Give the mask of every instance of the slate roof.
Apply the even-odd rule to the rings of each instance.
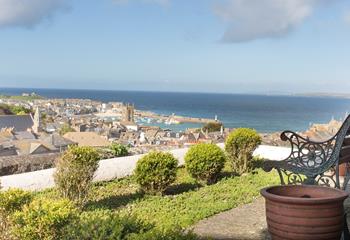
[[[17,140],[31,139],[32,140],[36,139],[36,137],[32,132],[26,131],[17,131],[16,133],[15,131],[15,136]]]
[[[57,148],[64,147],[68,147],[66,146],[77,144],[69,139],[65,138],[61,136],[57,133],[53,133],[46,137],[41,138],[42,141],[50,144],[56,147]]]
[[[63,137],[67,139],[77,143],[80,146],[102,147],[103,147],[111,145],[110,144],[110,142],[101,136],[94,132],[69,132],[65,134],[64,135]]]
[[[21,131],[26,131],[31,128],[32,128],[33,124],[33,120],[31,116],[29,115],[6,115],[4,116],[0,116],[0,129],[5,128],[14,128],[15,133],[16,132]]]
[[[38,140],[16,140],[18,141],[13,141],[13,143],[15,146],[18,152],[18,155],[28,155],[34,153],[38,148],[43,147],[46,151],[48,153],[57,151],[57,149],[53,146],[46,143],[44,143]]]

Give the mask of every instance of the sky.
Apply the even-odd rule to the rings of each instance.
[[[0,0],[0,87],[92,89],[160,91],[210,92],[243,93],[300,93],[317,92],[346,93],[350,92],[350,1],[346,0]]]

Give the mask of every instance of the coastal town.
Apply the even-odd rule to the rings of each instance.
[[[0,0],[0,240],[309,240],[350,240],[350,67],[350,1],[296,0],[213,0],[208,1],[144,0],[73,1],[65,0]]]
[[[42,154],[59,153],[67,149],[69,145],[89,146],[102,149],[107,148],[114,142],[129,147],[129,154],[138,154],[147,152],[151,150],[166,150],[188,146],[200,142],[211,142],[216,143],[223,142],[229,129],[224,129],[221,123],[216,119],[206,119],[177,116],[175,114],[168,116],[137,110],[133,104],[118,102],[105,103],[86,99],[45,99],[33,93],[24,93],[20,97],[0,97],[0,103],[3,107],[3,114],[0,118],[0,157],[15,156],[22,156]],[[221,127],[213,131],[200,128],[176,132],[169,129],[163,129],[156,124],[161,123],[167,125],[187,123],[185,122],[205,124],[215,123]],[[5,114],[4,109],[7,105],[23,110],[15,114]]]
[[[188,146],[200,142],[223,143],[226,135],[233,129],[224,128],[221,122],[216,119],[209,119],[177,116],[173,114],[169,116],[161,115],[152,112],[136,110],[133,104],[118,102],[105,103],[88,99],[45,99],[33,93],[23,93],[21,97],[0,97],[0,104],[4,106],[13,106],[27,110],[13,116],[0,111],[0,156],[25,155],[58,152],[64,151],[69,145],[76,144],[80,146],[88,146],[100,148],[104,148],[115,142],[130,147],[130,154],[138,154],[147,152],[151,150],[166,150]],[[308,131],[300,133],[313,139],[324,139],[335,133],[340,125],[340,121],[332,120],[326,124],[313,124]],[[186,122],[206,124],[215,123],[219,126],[216,130],[200,128],[188,129],[176,132],[166,128],[162,128],[156,125],[162,122],[166,125],[188,123]],[[279,138],[279,132],[275,133],[261,133],[263,142],[268,145],[278,146],[283,144]]]
[[[62,153],[71,145],[87,146],[106,150],[111,144],[116,143],[127,147],[130,155],[146,153],[152,150],[168,150],[186,147],[200,142],[223,143],[227,135],[232,129],[224,128],[223,124],[216,119],[207,119],[177,116],[174,114],[169,116],[161,115],[152,112],[137,110],[133,104],[118,102],[104,102],[87,99],[47,99],[32,93],[23,93],[22,96],[0,96],[0,103],[0,157],[16,156],[19,158],[31,155],[33,159],[46,157],[46,155]],[[316,140],[323,139],[333,135],[340,126],[340,122],[333,120],[326,124],[313,124],[308,131],[299,134]],[[280,132],[274,133],[260,133],[264,144],[275,146],[281,146],[289,144],[280,140]],[[168,127],[174,124],[181,124],[186,122],[202,124],[202,128],[187,129],[183,131],[176,131],[166,128],[159,127],[159,122]],[[5,111],[7,107],[17,108],[17,112],[13,113]],[[213,124],[214,128],[205,128],[209,125]]]

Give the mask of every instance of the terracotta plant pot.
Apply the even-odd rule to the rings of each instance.
[[[343,203],[348,195],[346,192],[336,189],[326,187],[316,186],[294,185],[296,186],[279,186],[269,187],[261,190],[262,195],[266,201],[266,214],[268,230],[273,240],[319,240],[323,239],[332,240],[340,240],[343,229],[344,208]]]

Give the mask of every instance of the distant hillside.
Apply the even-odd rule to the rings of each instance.
[[[299,94],[295,94],[293,95],[298,96],[315,97],[325,97],[342,98],[350,98],[350,94],[348,93],[303,93]]]

